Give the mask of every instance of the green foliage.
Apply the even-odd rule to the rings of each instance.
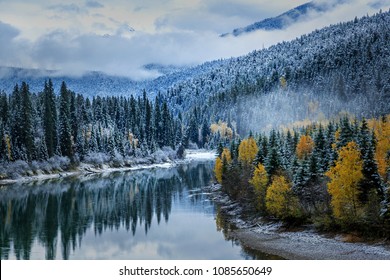
[[[301,221],[305,219],[311,220],[317,228],[328,230],[341,228],[349,230],[355,230],[365,235],[386,236],[390,233],[390,204],[383,194],[384,186],[388,181],[381,180],[378,162],[390,170],[388,157],[383,160],[383,150],[389,145],[387,120],[374,120],[350,121],[347,117],[343,117],[339,122],[330,122],[326,125],[318,124],[313,124],[294,130],[294,135],[288,130],[284,132],[272,130],[268,137],[264,135],[258,136],[257,149],[246,148],[251,138],[242,140],[240,146],[237,160],[230,161],[222,180],[223,189],[233,198],[248,203],[244,198],[252,197],[253,206],[263,215],[271,215],[285,221]],[[231,152],[235,150],[235,142],[230,147]],[[376,152],[379,147],[380,153]]]

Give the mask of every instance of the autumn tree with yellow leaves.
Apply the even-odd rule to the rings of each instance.
[[[300,138],[296,148],[296,153],[298,158],[301,159],[305,158],[306,157],[310,154],[311,154],[314,148],[314,142],[312,138],[308,135],[302,135]]]
[[[229,164],[232,160],[230,151],[226,148],[224,148],[222,153],[220,157],[217,157],[214,169],[215,176],[218,182],[218,183],[222,184],[222,180],[224,168],[226,168],[227,167],[223,165]]]
[[[245,164],[249,165],[253,163],[259,150],[257,145],[256,142],[253,137],[249,137],[248,139],[245,139],[240,143],[239,148],[239,158],[238,156],[239,161]]]
[[[291,185],[284,176],[273,176],[272,183],[269,187],[266,193],[266,208],[269,213],[274,216],[281,219],[294,218],[298,217],[300,213],[300,210],[298,198],[293,193]]]
[[[340,149],[338,153],[338,159],[334,167],[331,167],[329,171],[325,174],[331,181],[327,184],[328,191],[331,196],[331,204],[334,217],[343,225],[347,225],[356,223],[362,215],[362,211],[359,199],[360,192],[359,187],[359,183],[363,178],[363,163],[358,146],[355,142],[351,141],[345,146]]]
[[[390,159],[389,155],[390,151],[390,115],[387,115],[378,120],[372,119],[368,121],[369,125],[374,131],[376,139],[375,159],[377,163],[378,167],[378,172],[384,181],[386,181],[389,179],[387,177],[390,166]]]
[[[252,179],[250,180],[250,184],[253,186],[255,194],[256,206],[256,208],[263,212],[266,210],[265,204],[266,198],[267,188],[269,180],[268,179],[268,175],[265,168],[263,164],[259,163],[255,169],[254,172]]]

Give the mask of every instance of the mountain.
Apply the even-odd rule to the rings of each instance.
[[[265,19],[254,23],[245,27],[235,29],[230,33],[221,34],[221,38],[229,35],[238,36],[259,30],[265,30],[270,31],[283,29],[297,22],[306,18],[310,12],[314,12],[319,13],[325,12],[333,8],[344,1],[336,1],[338,2],[331,1],[331,3],[326,3],[322,2],[318,3],[314,1],[309,2],[294,8],[282,14],[275,17]]]
[[[348,112],[359,118],[377,116],[390,112],[390,12],[380,13],[373,16],[366,16],[355,20],[334,25],[318,30],[289,42],[280,43],[264,50],[256,51],[244,56],[212,63],[208,70],[201,72],[196,68],[192,70],[196,75],[189,76],[186,80],[177,83],[168,89],[166,97],[174,110],[180,110],[188,115],[187,119],[196,118],[200,125],[205,119],[211,122],[225,121],[235,123],[240,134],[246,134],[251,130],[258,131],[304,119],[315,120],[330,119],[339,114]]]
[[[54,85],[55,93],[59,92],[62,80],[66,82],[69,88],[78,93],[91,97],[98,95],[102,96],[111,95],[129,95],[141,93],[144,87],[144,82],[138,82],[126,77],[111,76],[100,72],[90,72],[80,76],[74,76],[62,75],[54,71],[31,69],[26,69],[10,67],[0,67],[0,90],[3,90],[8,93],[12,92],[15,84],[19,84],[24,81],[29,84],[30,90],[32,92],[38,92],[42,91],[45,80],[52,79]]]
[[[242,57],[212,61],[190,68],[167,70],[167,74],[153,80],[138,82],[125,78],[109,76],[98,72],[89,73],[82,77],[76,78],[63,76],[55,77],[50,71],[57,94],[62,80],[66,81],[69,89],[86,96],[139,95],[145,90],[151,100],[160,92],[163,99],[167,101],[174,114],[182,113],[184,122],[189,123],[192,118],[199,128],[204,122],[228,121],[241,134],[245,134],[252,130],[260,130],[304,119],[317,120],[332,117],[343,112],[348,112],[358,117],[378,116],[390,112],[390,12],[379,13],[373,16],[367,16],[347,22],[337,24],[318,30],[289,42],[280,43],[263,50],[254,51]],[[37,69],[33,74],[26,70],[12,68],[6,75],[0,71],[0,89],[10,93],[15,84],[25,80],[30,86],[32,92],[42,91],[45,78]],[[149,69],[160,71],[161,66],[149,65]]]

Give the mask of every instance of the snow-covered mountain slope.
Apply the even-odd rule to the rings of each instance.
[[[242,121],[268,125],[275,121],[279,124],[310,117],[311,111],[321,112],[324,117],[329,117],[345,110],[360,117],[378,115],[390,112],[390,11],[344,23],[340,23],[302,36],[290,42],[283,42],[261,51],[255,51],[245,56],[212,63],[208,70],[202,71],[200,67],[192,70],[194,74],[184,81],[174,84],[167,92],[166,97],[174,110],[188,112],[197,107],[203,118],[219,121],[217,119],[240,121],[243,128]],[[321,118],[321,114],[315,116]]]
[[[39,92],[43,90],[45,80],[52,79],[54,86],[55,92],[59,93],[62,80],[65,81],[70,89],[75,92],[90,97],[98,95],[102,96],[113,95],[128,95],[141,93],[144,86],[144,82],[137,82],[125,77],[110,76],[99,72],[90,72],[80,76],[73,76],[75,77],[61,75],[54,71],[46,71],[34,69],[27,69],[7,67],[0,67],[0,90],[3,90],[8,93],[11,93],[15,85],[24,81],[29,84],[30,90],[32,92]]]
[[[225,120],[233,120],[238,123],[247,122],[251,118],[260,125],[266,125],[277,119],[278,123],[307,118],[312,109],[307,106],[315,107],[327,117],[344,110],[351,112],[358,116],[367,115],[379,115],[390,111],[390,11],[344,23],[336,24],[300,37],[290,42],[283,42],[264,50],[254,51],[242,57],[212,61],[192,68],[174,69],[154,80],[138,82],[125,78],[109,76],[101,73],[93,72],[79,78],[65,77],[52,77],[54,85],[58,88],[63,79],[70,89],[90,97],[97,95],[138,95],[145,89],[151,99],[160,92],[162,97],[167,100],[173,112],[184,113],[185,122],[193,116],[193,109],[197,108],[197,122]],[[3,69],[0,73],[0,89],[10,93],[15,83],[26,81],[33,93],[43,89],[44,80],[53,73],[30,72],[13,68],[7,75]],[[160,66],[150,65],[149,69],[159,71]]]
[[[312,1],[296,7],[282,14],[275,17],[265,19],[254,23],[245,27],[235,29],[230,33],[221,34],[221,38],[229,35],[238,36],[251,32],[258,30],[269,30],[267,31],[282,29],[286,28],[291,25],[301,20],[303,20],[308,16],[310,12],[318,13],[322,13],[327,11],[333,8],[344,1],[340,1],[329,3],[324,2],[318,3],[316,1]]]

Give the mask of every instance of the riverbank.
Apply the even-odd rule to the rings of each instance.
[[[38,174],[31,174],[27,176],[23,176],[13,179],[0,179],[0,185],[7,185],[17,183],[25,183],[35,181],[41,181],[53,179],[59,179],[67,177],[98,174],[117,172],[123,172],[147,169],[162,168],[169,168],[192,161],[211,160],[215,159],[216,155],[214,151],[199,149],[201,150],[186,150],[184,159],[171,159],[167,157],[155,161],[152,159],[141,159],[135,158],[134,161],[129,161],[125,166],[115,167],[111,166],[107,163],[98,164],[81,163],[73,170],[67,170],[46,174],[40,170],[36,172]]]
[[[243,245],[249,248],[269,254],[276,255],[286,259],[297,260],[390,260],[390,245],[382,241],[377,241],[372,243],[358,242],[351,243],[345,241],[351,239],[346,235],[339,234],[329,235],[322,234],[309,227],[305,227],[291,231],[284,229],[282,223],[276,222],[268,222],[258,217],[247,216],[239,204],[230,200],[227,195],[222,192],[219,185],[214,185],[209,188],[211,199],[215,201],[219,206],[225,218],[237,228],[228,233],[230,237],[237,240]]]

